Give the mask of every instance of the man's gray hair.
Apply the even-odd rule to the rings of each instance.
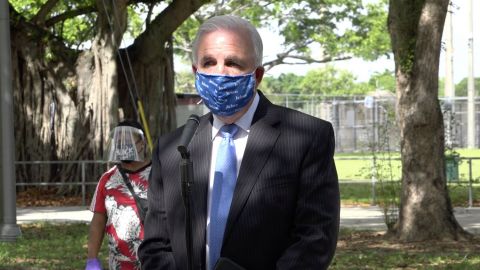
[[[206,34],[219,30],[229,30],[233,31],[246,30],[249,34],[252,43],[254,48],[255,59],[255,63],[256,67],[262,66],[263,52],[263,45],[262,40],[256,28],[248,21],[239,17],[230,15],[223,15],[221,16],[216,16],[209,19],[202,24],[198,30],[192,46],[192,61],[194,65],[198,64],[198,49],[199,43],[202,37]]]

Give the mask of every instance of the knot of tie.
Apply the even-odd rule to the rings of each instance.
[[[233,138],[238,131],[238,126],[235,124],[228,124],[230,125],[225,125],[221,127],[220,131],[222,135],[223,138],[229,138],[227,139]]]

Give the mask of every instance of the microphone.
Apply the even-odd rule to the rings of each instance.
[[[179,145],[177,146],[177,150],[181,153],[182,157],[184,157],[188,156],[188,146],[199,124],[199,118],[196,114],[192,114],[188,119],[185,125],[181,136],[180,139]]]

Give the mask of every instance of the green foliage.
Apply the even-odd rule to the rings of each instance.
[[[20,13],[25,17],[25,18],[30,19],[40,10],[41,6],[47,2],[47,0],[9,0],[8,2]]]
[[[136,37],[140,35],[144,27],[144,21],[140,15],[141,13],[138,11],[142,10],[141,7],[135,7],[129,6],[128,9],[128,21],[127,32],[132,38]]]
[[[77,48],[87,43],[92,40],[95,34],[95,26],[97,17],[95,9],[97,4],[94,0],[69,0],[67,1],[58,1],[51,11],[46,15],[45,22],[47,23],[49,19],[61,16],[65,16],[63,19],[58,21],[52,25],[47,25],[47,29],[52,34],[62,40],[66,46],[73,48]],[[26,20],[30,20],[34,19],[38,12],[48,0],[8,0],[12,5]],[[127,31],[132,37],[136,37],[141,33],[143,25],[143,21],[138,10],[141,10],[142,4],[128,7],[128,20]],[[90,8],[88,11],[82,12],[78,15],[72,16],[66,16],[70,12],[84,9]]]
[[[184,61],[187,61],[190,65],[190,47],[195,37],[196,32],[199,27],[201,23],[200,21],[196,19],[193,16],[188,19],[184,21],[180,27],[176,30],[173,37],[175,46],[174,47],[174,53],[182,57]]]
[[[277,77],[265,77],[261,84],[261,88],[265,93],[272,94],[289,94],[312,95],[344,96],[345,95],[362,95],[375,90],[375,86],[369,83],[356,83],[356,77],[350,72],[346,70],[338,69],[330,65],[328,65],[323,68],[311,70],[304,76],[297,75],[292,73],[282,74]]]
[[[375,72],[370,78],[368,82],[369,85],[376,89],[389,91],[393,93],[395,93],[396,89],[396,80],[393,72],[389,70],[385,70],[382,72]]]
[[[317,69],[309,71],[305,76],[300,86],[303,94],[337,95],[353,95],[363,93],[356,87],[355,81],[356,77],[351,73],[349,71],[336,69],[332,66],[328,65],[322,69]]]
[[[274,93],[279,94],[285,93],[292,94],[300,94],[301,90],[300,86],[304,78],[305,77],[290,73],[286,73],[284,74],[280,74],[277,78],[271,77],[265,77],[262,81],[261,88],[265,93],[274,94]]]
[[[86,42],[93,39],[94,32],[92,26],[94,24],[94,20],[93,16],[86,16],[84,17],[76,17],[69,19],[65,20],[63,24],[58,26],[54,26],[54,31],[58,33],[58,35],[62,37],[67,46],[72,47],[77,47]]]
[[[461,96],[465,97],[468,96],[468,78],[463,78],[459,83],[455,85],[455,96]],[[476,94],[475,96],[478,96],[478,94],[480,91],[480,78],[478,77],[476,78],[474,78],[474,87]]]
[[[439,84],[438,82],[439,88],[438,95],[439,97],[443,97],[445,96],[444,92],[445,94],[445,79],[443,78],[439,78]]]
[[[353,24],[352,28],[345,30],[344,38],[348,41],[345,45],[349,48],[342,48],[346,51],[352,52],[356,56],[361,57],[366,60],[376,60],[381,54],[389,56],[391,51],[390,42],[390,37],[385,33],[388,33],[387,24],[387,1],[383,0],[376,3],[367,4],[364,12],[360,12],[358,17],[352,19]]]
[[[176,72],[175,75],[175,88],[176,93],[197,93],[195,87],[194,83],[195,79],[193,72],[189,71],[182,71],[180,72]]]
[[[295,1],[289,0],[277,1],[250,1],[246,0],[236,1],[231,0],[223,1],[218,0],[204,6],[178,29],[175,33],[175,47],[182,49],[178,53],[182,54],[184,59],[188,59],[191,42],[198,26],[205,20],[213,15],[230,14],[237,15],[250,20],[258,27],[262,27],[278,33],[283,37],[283,47],[288,54],[298,60],[303,58],[306,63],[313,60],[309,47],[312,43],[318,43],[322,46],[324,57],[336,57],[344,55],[351,55],[373,60],[382,55],[390,54],[390,43],[388,33],[386,29],[386,1],[382,0],[380,3],[363,6],[361,0],[311,0]]]
[[[460,82],[455,85],[455,96],[460,97],[467,97],[468,95],[468,78],[463,78]],[[445,96],[444,91],[445,93],[445,78],[440,78],[439,81],[439,97],[443,97]],[[478,78],[474,78],[474,86],[477,97],[480,90],[480,78],[476,77]]]

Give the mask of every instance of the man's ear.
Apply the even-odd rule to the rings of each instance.
[[[197,71],[197,67],[194,65],[192,65],[192,72],[195,74]]]
[[[265,68],[264,70],[263,66],[259,66],[261,67],[257,67],[257,69],[255,71],[256,87],[257,89],[262,80],[265,72]]]

